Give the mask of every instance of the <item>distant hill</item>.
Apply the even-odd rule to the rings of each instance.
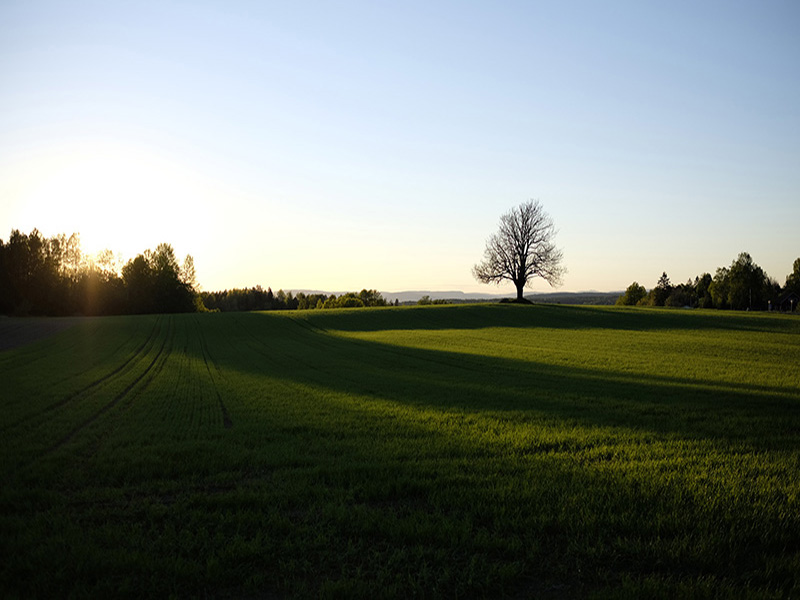
[[[389,292],[381,292],[384,298],[393,303],[396,299],[401,303],[412,303],[427,295],[433,300],[448,300],[455,303],[486,302],[499,301],[504,298],[511,298],[513,294],[466,293],[459,291],[404,291],[395,293]],[[537,293],[525,294],[526,298],[535,303],[593,305],[613,305],[617,298],[624,292],[606,292],[588,291],[586,292],[567,292]]]
[[[380,291],[381,295],[388,301],[394,303],[396,299],[401,303],[416,302],[422,297],[427,295],[433,300],[442,299],[465,302],[500,300],[509,294],[466,293],[459,291],[431,291],[421,290],[419,291],[410,291],[392,292]],[[301,292],[307,295],[316,294],[323,294],[328,295],[333,294],[339,296],[348,292],[357,292],[360,290],[334,291],[330,291],[306,289],[290,290],[286,289],[286,293],[290,291],[294,294]]]
[[[382,296],[389,302],[394,303],[397,299],[398,303],[415,303],[424,296],[428,296],[433,300],[447,300],[457,303],[486,302],[499,301],[504,298],[511,298],[514,294],[467,293],[455,290],[451,291],[436,291],[414,290],[412,291],[390,292],[381,292]],[[526,294],[526,298],[536,303],[594,305],[613,305],[617,298],[624,292],[620,291],[609,292],[585,291],[583,292],[559,292]],[[300,290],[291,290],[295,293],[302,292],[306,294],[335,294],[339,296],[345,292],[339,291],[329,292],[304,289]]]
[[[505,294],[501,295],[496,294],[474,293],[467,293],[459,291],[423,291],[381,292],[384,298],[393,303],[397,300],[401,303],[411,302],[415,302],[424,296],[428,296],[433,300],[449,300],[461,302],[497,301],[509,295]]]
[[[588,292],[562,292],[546,293],[526,295],[526,298],[536,303],[564,304],[583,305],[614,305],[618,297],[625,292],[620,291],[608,292],[586,291]]]

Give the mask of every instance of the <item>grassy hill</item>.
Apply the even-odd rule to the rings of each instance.
[[[327,311],[122,317],[82,320],[51,338],[0,353],[0,477],[0,590],[4,596],[227,597],[785,597],[800,594],[800,372],[800,320],[779,315],[542,305],[461,305]]]

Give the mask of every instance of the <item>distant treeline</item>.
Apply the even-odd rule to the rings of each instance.
[[[269,288],[265,291],[260,285],[252,288],[227,290],[219,292],[201,292],[200,296],[203,306],[208,310],[226,312],[237,311],[319,309],[388,306],[387,302],[378,291],[362,289],[359,293],[350,292],[339,296],[322,294],[306,294],[300,291],[295,295],[280,290],[275,294]]]
[[[190,312],[201,309],[195,289],[195,272],[193,259],[189,255],[180,265],[171,246],[162,242],[154,251],[146,250],[119,268],[112,253],[106,250],[97,257],[86,257],[81,251],[78,234],[67,237],[64,233],[47,239],[36,228],[28,235],[12,230],[8,243],[0,239],[0,313],[19,315],[100,315],[172,312]]]
[[[197,292],[194,259],[189,255],[179,264],[172,246],[166,243],[159,244],[154,251],[146,250],[120,267],[112,252],[107,250],[94,257],[81,253],[79,236],[61,234],[47,239],[35,228],[29,235],[13,229],[7,243],[0,239],[0,314],[50,316],[77,315],[98,315],[224,311],[283,310],[387,306],[387,302],[377,290],[365,290],[340,295],[310,294],[265,290],[259,286],[218,292]]]
[[[153,250],[146,250],[120,267],[113,254],[107,250],[94,257],[83,255],[77,234],[45,237],[35,228],[29,235],[13,229],[7,243],[0,239],[0,314],[17,315],[98,315],[219,311],[290,310],[386,306],[390,304],[378,291],[365,289],[340,295],[312,294],[265,290],[260,286],[214,292],[197,292],[194,262],[190,254],[180,264],[171,245],[162,242]],[[782,287],[755,264],[749,254],[743,253],[728,267],[717,268],[715,276],[705,273],[684,284],[673,285],[665,272],[650,291],[634,281],[617,301],[617,305],[633,305],[765,310],[796,310],[800,297],[800,258],[794,261],[793,270]],[[418,304],[435,304],[449,302],[424,296]]]
[[[770,277],[756,264],[748,253],[742,252],[730,267],[719,267],[713,277],[707,272],[683,284],[672,285],[665,271],[660,278],[655,287],[648,291],[637,282],[633,282],[617,300],[616,305],[662,306],[708,308],[743,310],[776,310],[791,311],[796,309],[800,292],[800,257],[794,261],[792,274],[788,275],[784,287]]]

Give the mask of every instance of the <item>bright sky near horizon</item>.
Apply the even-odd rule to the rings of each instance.
[[[744,250],[781,285],[800,252],[800,7],[795,0],[746,2],[574,2],[54,2],[5,0],[0,6],[0,238],[7,239],[12,228],[46,234],[79,232],[86,251],[109,248],[127,259],[166,240],[180,256],[192,253],[203,290],[260,285],[286,289],[402,291],[411,289],[509,292],[514,288],[479,285],[470,274],[503,212],[528,199],[538,199],[554,220],[567,271],[562,291],[620,290],[636,280],[650,289],[664,270],[675,283],[728,265]],[[532,289],[551,290],[541,279]]]

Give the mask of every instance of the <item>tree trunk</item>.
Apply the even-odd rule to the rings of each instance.
[[[523,296],[524,282],[515,282],[515,285],[517,289],[517,300],[523,300]]]

